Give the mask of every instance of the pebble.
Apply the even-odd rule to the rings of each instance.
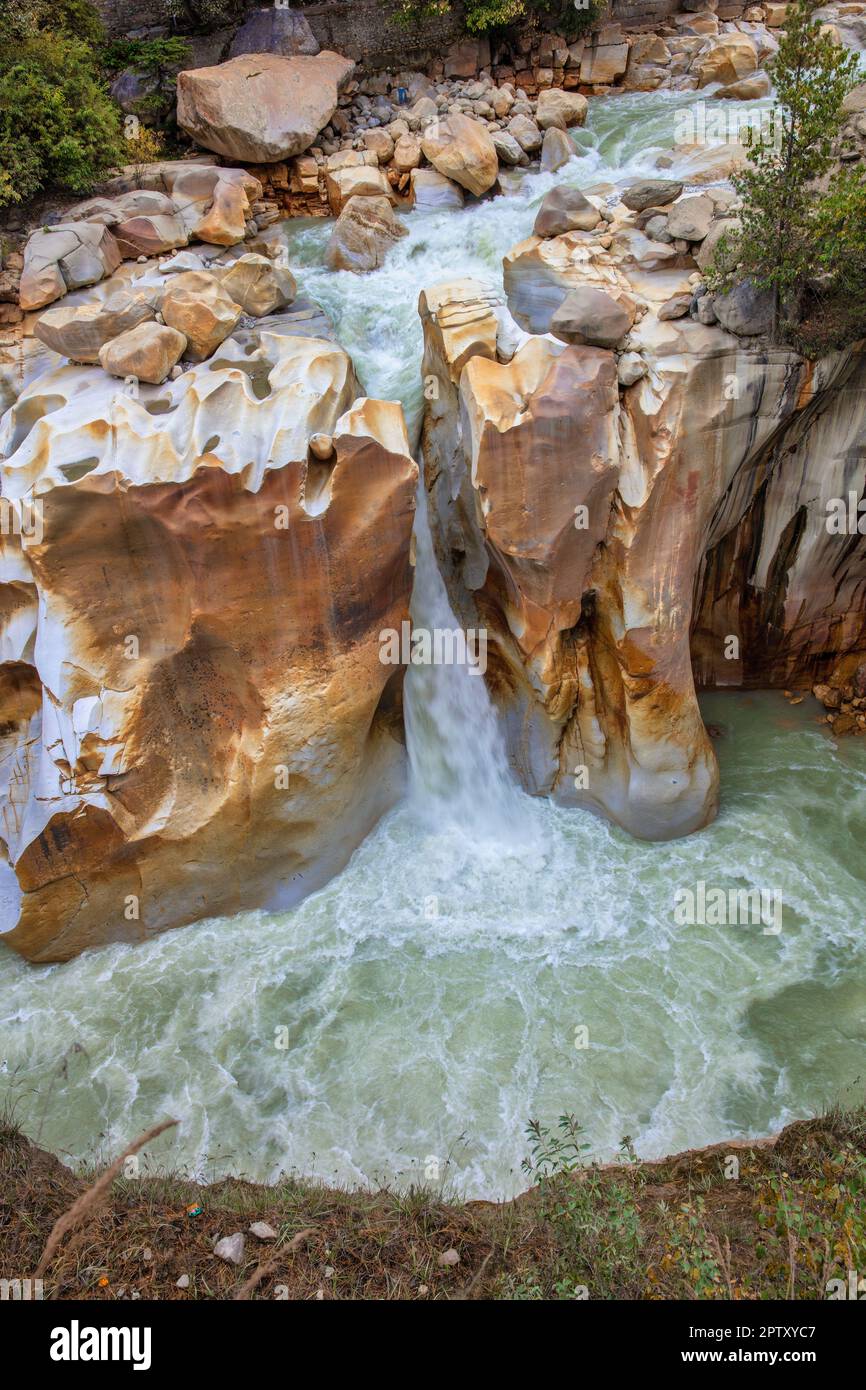
[[[236,1232],[231,1235],[224,1237],[217,1241],[214,1247],[214,1254],[219,1258],[230,1263],[239,1264],[243,1261],[245,1242],[245,1238],[242,1232]]]

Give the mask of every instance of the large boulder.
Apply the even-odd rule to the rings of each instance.
[[[419,211],[430,212],[438,211],[448,208],[461,208],[464,203],[463,189],[434,169],[418,168],[410,172],[410,197],[413,207]]]
[[[536,116],[537,125],[544,131],[554,127],[564,131],[571,126],[581,126],[585,123],[588,106],[587,99],[578,93],[554,88],[549,88],[541,91],[538,98]]]
[[[142,323],[155,318],[154,295],[121,289],[101,303],[56,308],[47,310],[37,318],[33,331],[36,337],[54,351],[76,362],[95,364],[99,359],[99,353],[104,344]]]
[[[715,213],[715,206],[712,199],[704,194],[682,199],[671,207],[667,221],[667,233],[669,237],[694,242],[702,241],[706,237]]]
[[[113,376],[125,379],[133,378],[140,382],[158,385],[166,379],[187,348],[187,340],[184,334],[169,326],[147,321],[125,332],[103,346],[99,353],[99,361],[104,371]]]
[[[233,38],[229,52],[229,59],[244,54],[278,54],[283,56],[306,55],[317,55],[321,49],[303,13],[285,6],[272,6],[250,10]]]
[[[540,150],[543,142],[543,135],[536,122],[523,113],[518,113],[509,120],[507,127],[507,133],[511,135],[526,154],[531,155]]]
[[[348,199],[335,225],[325,254],[329,269],[364,273],[381,267],[391,245],[407,233],[407,229],[395,216],[389,199],[381,196],[372,197],[359,196]]]
[[[334,216],[338,216],[347,202],[354,196],[382,196],[393,199],[391,186],[383,169],[367,165],[359,165],[336,169],[326,174],[326,188],[330,207]]]
[[[161,302],[161,310],[165,323],[183,333],[188,340],[187,355],[194,361],[201,361],[209,357],[238,324],[242,310],[223,287],[215,276],[206,272],[190,271],[171,277]]]
[[[314,56],[285,57],[274,54],[245,54],[213,67],[181,71],[177,79],[177,123],[199,144],[230,159],[254,163],[277,162],[303,153],[314,141],[319,131],[328,123],[337,107],[340,88],[354,71],[354,62],[328,50]]]
[[[423,134],[422,149],[428,161],[441,173],[454,181],[471,193],[480,196],[493,186],[498,176],[498,160],[495,147],[489,131],[479,122],[458,113],[452,113],[446,118],[429,125]]]
[[[631,327],[635,311],[618,302],[604,291],[588,286],[579,286],[569,292],[552,317],[550,331],[563,342],[614,349]]]
[[[717,82],[727,85],[737,82],[757,69],[758,57],[754,42],[748,35],[741,33],[723,34],[713,41],[708,51],[698,56],[692,68],[700,88]]]
[[[153,256],[188,245],[189,237],[184,221],[177,212],[170,214],[140,215],[129,218],[113,226],[113,233],[123,258],[135,258],[140,255]]]
[[[540,165],[543,172],[555,172],[566,165],[574,155],[575,150],[566,132],[557,127],[550,127],[545,133],[542,148]]]
[[[218,272],[217,277],[223,289],[245,314],[255,317],[264,317],[290,305],[296,297],[297,289],[295,280],[288,268],[277,264],[266,256],[252,253],[247,253],[236,260],[225,270]]]
[[[680,181],[656,179],[643,179],[632,184],[622,195],[621,200],[625,207],[633,211],[641,212],[651,207],[663,207],[675,201],[683,191],[683,185]]]
[[[738,336],[755,336],[769,333],[772,329],[774,300],[772,291],[758,289],[750,279],[745,279],[726,293],[715,295],[713,306],[718,321],[728,331]]]
[[[405,754],[399,720],[401,669],[382,662],[380,633],[408,621],[412,574],[410,548],[417,477],[400,405],[365,398],[344,350],[321,338],[265,331],[266,324],[244,344],[225,342],[218,360],[132,394],[94,367],[60,367],[27,386],[0,427],[0,490],[5,497],[36,495],[44,524],[39,545],[1,535],[7,603],[0,617],[5,661],[0,755],[0,893],[4,944],[33,961],[61,960],[112,942],[137,943],[195,920],[258,908],[283,909],[333,876],[403,790]],[[320,463],[310,446],[316,433],[331,437],[329,460]]]
[[[70,291],[96,283],[116,270],[122,259],[116,240],[106,226],[100,223],[69,222],[39,229],[30,236],[26,246],[19,295],[20,308],[26,312],[41,308]]]
[[[592,231],[601,220],[601,212],[577,189],[559,186],[545,194],[534,223],[533,235],[546,238],[558,236],[573,230]]]

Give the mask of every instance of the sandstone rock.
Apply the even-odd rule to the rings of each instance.
[[[670,209],[667,221],[667,231],[670,236],[692,242],[702,241],[706,237],[714,216],[715,208],[711,199],[705,195],[691,196],[676,202]]]
[[[31,235],[26,245],[19,293],[21,309],[25,312],[41,308],[72,290],[95,283],[112,273],[120,265],[121,256],[114,237],[104,225],[75,222],[39,229]]]
[[[401,672],[380,662],[380,632],[407,620],[412,577],[410,546],[417,476],[400,406],[362,397],[347,355],[332,342],[275,331],[273,318],[238,342],[229,338],[211,361],[133,396],[94,367],[62,366],[31,381],[0,425],[0,487],[7,498],[32,492],[42,500],[45,531],[36,555],[13,536],[1,537],[6,574],[20,573],[22,600],[2,621],[4,649],[16,663],[17,687],[6,681],[0,770],[5,945],[33,960],[59,960],[113,941],[136,942],[209,915],[288,906],[338,872],[381,814],[403,794],[405,753],[395,719]],[[333,463],[311,465],[307,443],[315,431],[333,436]],[[117,908],[135,893],[141,915],[132,922]],[[241,875],[234,852],[241,833],[250,859]],[[138,652],[131,657],[125,634],[138,634]]]
[[[648,367],[646,362],[637,352],[626,352],[619,357],[617,370],[618,382],[625,387],[631,386],[647,375]]]
[[[462,188],[433,169],[421,168],[410,171],[410,196],[413,206],[420,211],[433,212],[448,208],[459,208],[463,206],[464,200]]]
[[[499,161],[509,166],[515,166],[528,163],[529,157],[514,137],[509,131],[493,130],[491,135]]]
[[[543,130],[557,128],[563,131],[572,126],[582,126],[586,119],[588,103],[586,98],[575,92],[550,87],[539,94],[536,116],[537,125]]]
[[[178,74],[178,124],[198,143],[229,158],[258,164],[286,159],[304,152],[331,118],[337,108],[339,88],[350,77],[355,64],[328,50],[313,56],[284,57],[270,54],[243,55],[213,67],[183,71]]]
[[[51,309],[41,314],[34,326],[34,334],[51,349],[78,363],[96,363],[99,359],[99,352],[105,343],[139,324],[156,317],[152,297],[132,291],[119,291],[101,303]]]
[[[130,218],[115,225],[113,231],[121,255],[128,259],[143,255],[150,257],[187,245],[189,238],[188,232],[183,220],[176,212],[169,215],[143,215]]]
[[[235,328],[241,315],[241,309],[223,288],[216,277],[205,272],[187,272],[171,277],[161,302],[161,311],[166,324],[184,334],[188,341],[187,354],[192,361],[201,361],[211,356],[214,351]]]
[[[540,150],[543,140],[543,135],[536,123],[524,114],[515,114],[508,122],[507,131],[517,142],[527,155],[531,155]]]
[[[740,220],[736,216],[714,219],[704,240],[695,252],[696,263],[701,270],[706,270],[713,263],[717,249],[723,237],[727,236],[730,242],[734,242],[741,228]]]
[[[330,207],[335,216],[339,215],[346,203],[354,196],[365,196],[394,198],[386,174],[382,169],[364,165],[342,169],[326,174],[326,186]]]
[[[841,110],[846,115],[857,114],[855,113],[866,112],[866,82],[857,86],[850,91],[843,100]]]
[[[677,181],[644,179],[632,184],[622,195],[621,202],[631,210],[639,212],[651,207],[664,207],[676,200],[683,191],[683,184]]]
[[[134,378],[142,382],[159,385],[166,379],[187,348],[187,340],[184,334],[171,327],[153,322],[144,322],[106,343],[99,351],[98,357],[103,370],[112,376],[122,378]]]
[[[489,190],[496,181],[498,174],[498,161],[494,144],[487,129],[478,122],[459,114],[452,114],[428,127],[423,136],[422,149],[425,156],[438,171],[477,196]]]
[[[719,89],[714,95],[717,98],[744,101],[758,100],[771,95],[772,87],[768,74],[760,72]]]
[[[714,302],[714,308],[717,319],[728,331],[739,336],[751,336],[769,333],[772,327],[773,307],[773,296],[771,291],[757,289],[750,280],[745,279],[725,294],[716,294]]]
[[[574,154],[574,147],[566,133],[562,129],[551,127],[545,132],[541,155],[541,170],[547,172],[554,172],[568,163]]]
[[[362,138],[367,149],[375,153],[380,164],[387,164],[393,156],[395,147],[395,142],[386,130],[379,128],[365,130],[362,134]]]
[[[605,292],[591,287],[578,287],[569,292],[552,317],[550,331],[564,342],[609,348],[614,348],[631,328],[634,315]]]
[[[305,16],[294,8],[271,6],[250,11],[233,38],[229,52],[230,59],[242,54],[315,55],[321,50]]]
[[[191,237],[214,245],[231,246],[244,240],[247,220],[251,217],[251,205],[262,197],[262,184],[246,170],[221,168],[203,163],[180,161],[162,166],[162,180],[171,194],[171,202]]]
[[[383,264],[388,248],[408,231],[395,216],[389,199],[382,197],[352,197],[345,205],[333,230],[326,254],[327,264],[331,270],[345,270],[362,273],[376,269]]]
[[[756,46],[749,36],[739,33],[720,35],[708,52],[699,56],[693,67],[700,87],[717,82],[727,85],[737,82],[756,70],[758,63]]]
[[[627,70],[629,48],[626,42],[607,44],[598,42],[585,49],[582,58],[580,72],[580,79],[582,83],[594,85],[607,85],[612,83]]]
[[[658,309],[658,317],[660,321],[668,321],[681,318],[688,314],[691,306],[692,297],[690,293],[682,293],[671,297]]]
[[[784,27],[787,9],[787,3],[767,3],[763,5],[764,11],[764,22],[768,28],[775,28]]]
[[[393,161],[394,165],[400,173],[406,173],[419,167],[422,161],[421,141],[419,137],[410,133],[402,137],[397,141],[394,152]]]
[[[602,221],[599,211],[579,190],[562,186],[558,186],[547,193],[543,199],[535,220],[533,235],[541,237],[555,237],[574,230],[591,231]]]
[[[240,257],[217,275],[222,288],[245,313],[254,317],[263,317],[291,304],[296,297],[297,289],[295,279],[287,268],[277,265],[266,256],[249,253]]]

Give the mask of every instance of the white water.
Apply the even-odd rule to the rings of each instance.
[[[407,801],[380,824],[337,879],[289,913],[254,912],[168,934],[139,948],[110,947],[61,966],[34,968],[0,950],[0,1068],[25,1127],[44,1144],[79,1160],[110,1152],[166,1114],[181,1118],[180,1131],[154,1148],[156,1157],[206,1178],[230,1170],[269,1180],[288,1169],[349,1182],[424,1179],[437,1171],[468,1196],[506,1193],[519,1186],[526,1122],[574,1111],[598,1156],[612,1155],[626,1132],[648,1156],[741,1133],[761,1133],[840,1095],[862,1075],[866,1041],[863,930],[866,749],[861,741],[835,748],[813,722],[814,708],[789,709],[779,696],[712,697],[706,716],[729,730],[719,745],[725,797],[718,822],[703,834],[665,845],[640,844],[596,819],[527,798],[510,779],[483,681],[459,668],[411,668],[405,693],[413,784]],[[408,217],[410,233],[375,276],[329,275],[320,265],[328,227],[312,224],[296,235],[292,255],[304,291],[326,304],[369,392],[418,407],[418,290],[446,275],[473,273],[499,287],[501,254],[528,231],[552,176],[533,175],[518,194],[452,214]],[[670,143],[674,109],[688,98],[652,95],[593,103],[587,155],[557,177],[574,183],[649,172],[654,152]],[[700,880],[725,887],[782,888],[785,926],[777,938],[751,928],[679,927],[673,922],[674,889]],[[419,626],[454,626],[421,518],[413,618]],[[589,1028],[589,1048],[574,1047],[579,1026]],[[274,1045],[280,1028],[288,1029],[288,1049]]]

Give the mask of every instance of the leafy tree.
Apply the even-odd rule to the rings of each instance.
[[[814,185],[828,172],[832,162],[832,143],[842,124],[841,102],[857,82],[857,56],[835,42],[813,17],[819,0],[798,0],[787,7],[786,28],[777,53],[767,66],[778,96],[771,129],[747,133],[749,165],[732,180],[742,200],[741,229],[735,239],[724,237],[718,249],[711,281],[717,288],[748,275],[758,287],[773,291],[776,329],[789,327],[796,316],[796,304],[814,269],[819,225],[825,220],[822,200]]]
[[[28,199],[43,189],[53,187],[77,194],[87,193],[97,179],[122,159],[119,114],[100,79],[95,52],[75,32],[84,32],[91,40],[105,37],[95,9],[85,0],[8,0],[6,23],[0,43],[0,205]]]

